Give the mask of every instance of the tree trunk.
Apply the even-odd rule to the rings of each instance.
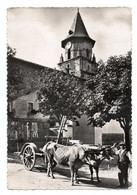
[[[131,142],[129,133],[130,129],[131,128],[124,128],[125,136],[125,141],[126,147],[128,151],[131,151]]]
[[[125,135],[125,139],[126,149],[129,151],[131,151],[131,145],[130,132],[129,134],[131,127],[131,122],[128,121],[130,120],[124,119],[120,119],[119,122],[121,127],[124,131]]]

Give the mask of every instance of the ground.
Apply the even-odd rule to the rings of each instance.
[[[26,170],[22,164],[18,163],[17,163],[13,161],[13,162],[8,163],[8,173],[7,171],[8,177],[8,189],[36,189],[38,190],[43,189],[66,190],[76,189],[80,190],[105,189],[116,189],[118,184],[119,185],[117,176],[118,170],[116,166],[109,166],[107,163],[102,166],[99,173],[102,183],[98,183],[95,179],[95,182],[91,184],[90,177],[88,166],[84,166],[84,167],[80,169],[79,174],[80,175],[79,180],[79,184],[74,185],[76,186],[71,186],[70,177],[70,173],[69,168],[63,167],[56,167],[54,171],[55,179],[53,179],[49,177],[47,177],[46,173],[43,167],[37,166],[31,171]],[[131,176],[130,174],[129,180],[131,183]]]

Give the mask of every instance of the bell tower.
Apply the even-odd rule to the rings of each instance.
[[[60,70],[61,70],[70,74],[74,74],[76,76],[85,78],[89,75],[94,75],[96,72],[97,68],[95,55],[93,54],[92,50],[94,46],[95,42],[94,40],[90,38],[88,34],[78,9],[77,12],[76,16],[69,31],[67,36],[61,43],[62,49],[63,47],[65,51],[64,53],[64,57],[61,53],[60,61],[58,64]]]

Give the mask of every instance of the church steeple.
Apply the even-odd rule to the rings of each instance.
[[[66,41],[67,43],[70,39],[79,38],[84,38],[91,42],[93,47],[95,43],[95,41],[94,40],[90,38],[84,24],[78,9],[77,12],[77,13],[73,22],[66,38],[66,40],[65,38],[62,42],[62,47],[65,48],[65,47]]]
[[[87,77],[87,75],[91,75],[95,74],[96,70],[96,66],[95,57],[93,62],[93,56],[92,49],[94,46],[95,42],[94,40],[90,38],[84,24],[78,9],[74,20],[66,38],[61,42],[62,46],[65,50],[65,54],[64,61],[62,59],[59,64],[60,70],[62,70],[67,73],[72,74],[79,77]]]

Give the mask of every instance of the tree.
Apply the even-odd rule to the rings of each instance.
[[[11,47],[12,46],[7,45],[7,54],[8,58],[9,56],[13,56],[12,57],[16,55],[16,49]]]
[[[24,69],[20,64],[16,64],[15,56],[16,54],[16,49],[11,47],[8,44],[7,49],[7,65],[8,75],[7,80],[8,88],[7,86],[8,92],[8,100],[9,102],[15,99],[16,99],[19,94],[24,94],[29,92],[33,89],[36,89],[39,84],[39,82],[37,76],[37,71],[34,70],[30,71]]]
[[[124,56],[125,55],[115,56],[111,56],[105,64],[101,62],[98,67],[98,72],[93,78],[88,80],[85,85],[88,94],[85,106],[86,107],[86,111],[89,117],[90,123],[92,122],[95,126],[102,126],[107,122],[108,122],[112,119],[114,119],[118,121],[125,134],[125,140],[127,148],[129,151],[131,148],[130,143],[129,132],[131,128],[131,69],[132,65],[131,58],[131,52],[129,52]]]
[[[16,49],[11,47],[12,46],[7,45],[7,61],[8,75],[7,80],[8,88],[7,86],[8,92],[8,101],[10,101],[14,99],[15,99],[15,98],[21,89],[22,87],[21,88],[23,81],[23,75],[21,71],[18,67],[15,67],[11,64],[10,63],[11,59],[16,55]]]
[[[63,116],[65,116],[67,121],[69,119],[76,121],[76,117],[80,117],[81,114],[79,110],[80,105],[81,101],[81,97],[83,96],[83,92],[81,89],[83,88],[84,82],[83,80],[79,78],[69,74],[53,69],[45,69],[42,74],[40,74],[41,79],[38,94],[38,99],[40,103],[40,112],[44,114],[45,115],[49,115],[52,117],[50,118],[56,117],[56,120],[60,123],[62,119]]]

